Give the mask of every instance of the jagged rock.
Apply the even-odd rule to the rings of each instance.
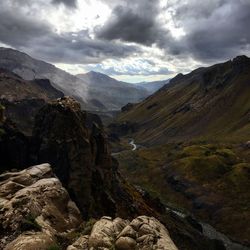
[[[54,239],[49,235],[45,233],[39,232],[33,233],[35,232],[28,232],[30,233],[25,233],[17,237],[17,239],[16,239],[10,243],[5,247],[5,250],[47,250],[51,246],[54,244]]]
[[[46,249],[46,245],[53,243],[55,233],[64,232],[76,228],[81,222],[81,216],[79,211],[75,204],[71,201],[67,192],[62,186],[59,180],[55,177],[49,164],[42,164],[17,172],[10,172],[0,175],[0,237],[5,240],[0,241],[1,250],[7,242],[13,241],[7,245],[6,249]],[[15,234],[16,239],[12,239]]]
[[[86,219],[91,217],[98,218],[104,215],[115,217],[134,216],[138,214],[143,214],[151,209],[141,200],[133,198],[133,190],[136,194],[136,190],[129,186],[126,182],[120,175],[117,169],[117,162],[111,156],[106,134],[104,132],[100,119],[94,115],[90,115],[80,109],[80,103],[69,97],[64,97],[50,103],[43,107],[37,115],[33,135],[33,139],[36,143],[34,152],[35,162],[48,162],[53,166],[53,170],[63,184],[67,189],[81,211],[84,218]],[[143,211],[137,212],[142,209]]]
[[[121,108],[121,110],[122,112],[126,112],[132,109],[135,105],[134,103],[129,103],[127,104]]]
[[[65,97],[48,104],[38,113],[32,139],[28,138],[14,129],[7,130],[5,141],[11,144],[6,144],[0,141],[0,153],[4,158],[4,165],[0,157],[1,171],[6,165],[6,169],[24,167],[26,162],[26,166],[47,162],[51,164],[57,176],[69,193],[72,200],[76,201],[79,208],[82,212],[82,216],[87,219],[91,218],[99,218],[104,215],[131,219],[143,214],[148,216],[152,216],[160,220],[168,227],[171,237],[180,249],[198,250],[208,249],[211,245],[210,241],[182,220],[174,218],[160,209],[155,207],[155,203],[150,198],[144,199],[142,195],[121,176],[118,170],[118,163],[111,156],[106,137],[100,121],[97,116],[92,116],[80,110],[79,104],[71,98]],[[68,199],[60,198],[68,195],[57,179],[49,172],[45,179],[53,179],[49,181],[41,179],[26,178],[27,170],[25,170],[18,181],[10,181],[3,190],[10,190],[14,194],[20,190],[27,190],[30,185],[36,185],[31,190],[38,190],[37,194],[31,192],[21,191],[24,195],[18,198],[14,206],[7,209],[13,215],[13,221],[3,219],[8,217],[8,213],[4,216],[5,210],[1,210],[0,214],[4,223],[0,223],[0,229],[1,247],[16,239],[24,231],[39,230],[53,236],[55,232],[60,234],[59,238],[65,236],[67,230],[75,229],[74,220],[78,217],[78,224],[81,221],[79,211],[75,217],[75,205]],[[123,224],[121,219],[116,219],[112,229],[114,240],[127,224]],[[40,192],[40,185],[49,189],[63,190],[61,196],[56,196],[57,192]],[[133,239],[150,242],[154,237],[150,233]],[[1,199],[1,204],[6,205],[10,201],[6,197]],[[63,247],[67,246],[71,243],[64,238]],[[44,199],[49,201],[45,204],[46,210],[42,209]],[[35,216],[25,217],[31,212],[36,212]],[[44,194],[52,194],[51,201]],[[27,199],[38,195],[39,199]],[[72,224],[64,223],[71,220]],[[27,219],[31,220],[31,223],[27,223]],[[11,228],[7,230],[2,226]],[[86,239],[81,240],[87,244]],[[23,224],[22,217],[26,220]],[[26,180],[32,180],[31,184]],[[211,250],[217,249],[211,246]],[[137,233],[139,229],[134,229]]]
[[[0,122],[0,173],[1,173],[5,170],[9,170],[13,168],[18,169],[22,169],[25,167],[30,165],[29,162],[29,139],[20,132],[11,121],[7,119],[1,124]]]
[[[114,215],[115,211],[115,205],[109,193],[110,192],[113,173],[112,166],[112,161],[104,133],[102,129],[95,120],[91,123],[87,117],[87,113],[82,111],[78,102],[71,98],[65,97],[50,103],[42,108],[37,116],[35,124],[34,135],[35,141],[37,142],[35,154],[38,162],[49,162],[53,167],[56,174],[68,190],[82,212],[84,217],[108,214]]]
[[[90,249],[88,247],[88,241],[89,237],[88,235],[84,235],[82,236],[76,240],[73,244],[67,247],[67,250],[86,250]]]
[[[167,230],[158,220],[152,217],[143,216],[139,216],[131,222],[117,218],[113,220],[109,217],[103,217],[98,221],[94,225],[90,235],[81,237],[72,245],[67,248],[67,250],[86,249],[110,249],[125,250],[140,249],[149,250],[147,249],[177,250],[177,248],[171,239]],[[118,225],[119,231],[116,231]]]

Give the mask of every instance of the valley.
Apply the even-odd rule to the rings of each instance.
[[[249,210],[250,204],[250,197],[247,191],[250,187],[250,160],[249,135],[250,85],[250,62],[249,58],[242,56],[227,62],[206,68],[198,69],[186,75],[178,75],[170,81],[170,83],[142,102],[119,114],[116,122],[109,125],[109,130],[118,135],[122,138],[119,146],[121,150],[113,156],[119,161],[122,174],[132,183],[145,189],[154,197],[158,197],[167,205],[194,215],[201,220],[212,225],[221,232],[227,235],[233,240],[249,245],[249,232],[248,222],[250,218]],[[131,144],[131,138],[139,147],[134,151],[127,148],[126,143]],[[117,146],[112,143],[113,149]],[[121,144],[125,145],[123,151]],[[239,228],[245,228],[244,232]]]
[[[0,250],[250,250],[250,7],[250,0],[214,0],[210,1],[188,0],[183,1],[173,0],[85,0],[5,0],[0,2]]]
[[[247,250],[250,243],[248,222],[250,218],[249,209],[250,204],[249,187],[250,174],[249,115],[250,106],[249,99],[250,59],[242,55],[232,60],[206,68],[200,68],[186,75],[178,75],[154,93],[147,97],[140,87],[132,87],[146,98],[142,101],[138,95],[135,103],[133,94],[129,93],[129,103],[122,107],[127,100],[124,94],[130,87],[127,83],[119,82],[100,73],[93,72],[78,76],[95,90],[103,92],[107,88],[111,90],[105,102],[108,108],[82,111],[83,103],[69,96],[50,79],[26,79],[8,69],[1,69],[0,74],[1,99],[0,158],[1,172],[27,169],[28,166],[49,163],[52,171],[51,178],[55,175],[75,203],[83,221],[94,220],[97,225],[108,219],[113,226],[111,219],[117,217],[137,220],[136,216],[153,216],[167,227],[173,243],[180,249],[201,250],[208,249]],[[54,237],[62,249],[67,249],[62,245],[77,244],[68,235],[61,236],[53,231]],[[120,112],[109,103],[113,94],[117,98],[116,105],[121,108]],[[114,240],[120,244],[119,236],[110,236]],[[2,232],[2,237],[9,239],[10,235]],[[25,233],[20,229],[20,237]],[[12,188],[7,192],[16,192]],[[86,239],[90,239],[92,234],[89,234]],[[72,230],[78,230],[79,225]],[[43,211],[37,210],[38,215]]]

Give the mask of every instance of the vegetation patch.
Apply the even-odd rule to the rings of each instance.
[[[21,230],[24,231],[34,230],[35,231],[41,231],[42,227],[38,224],[36,220],[36,216],[35,216],[31,214],[30,214],[24,219],[23,220],[21,226]]]
[[[61,250],[61,247],[57,244],[56,243],[54,244],[50,246],[49,246],[47,250]]]
[[[249,228],[246,221],[250,221],[250,193],[246,191],[250,189],[250,150],[238,144],[224,143],[217,143],[205,141],[196,141],[184,143],[173,143],[150,148],[141,148],[135,151],[125,151],[115,156],[119,160],[121,172],[128,178],[130,183],[137,185],[149,192],[151,196],[160,198],[166,204],[193,213],[202,220],[205,220],[216,227],[221,231],[236,238],[241,239],[243,236],[249,240],[250,231],[245,230],[242,234],[240,228]],[[200,210],[195,210],[193,202],[200,199],[205,204],[210,204],[217,209],[212,209],[205,205]]]

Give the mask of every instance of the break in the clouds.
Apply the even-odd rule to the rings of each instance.
[[[89,71],[96,71],[107,74],[113,76],[120,76],[124,75],[131,76],[152,76],[156,75],[160,76],[160,75],[165,77],[172,74],[174,72],[172,72],[165,67],[160,67],[162,66],[158,65],[153,61],[146,59],[135,59],[132,63],[128,63],[122,64],[118,61],[107,63],[106,65],[100,64],[90,65],[86,67]]]
[[[81,73],[81,71],[96,70],[116,76],[126,75],[132,77],[145,76],[145,80],[151,76],[158,78],[167,78],[175,73],[186,72],[196,67],[229,59],[240,54],[250,54],[250,0],[212,0],[208,1],[190,0],[185,1],[169,0],[83,0],[6,0],[0,2],[0,43],[24,51],[32,56],[56,64],[65,69],[69,69],[73,73]]]

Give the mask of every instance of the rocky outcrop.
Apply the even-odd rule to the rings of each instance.
[[[7,70],[0,69],[0,86],[1,90],[0,97],[0,105],[5,106],[5,115],[7,119],[11,119],[16,125],[18,129],[27,135],[31,135],[34,123],[34,118],[39,109],[47,102],[54,99],[59,98],[65,96],[62,92],[53,87],[51,83],[48,79],[36,79],[32,81],[27,81],[23,79],[17,75]]]
[[[15,124],[8,119],[4,120],[6,121],[0,122],[0,173],[1,173],[6,170],[9,170],[13,168],[18,169],[22,169],[29,165],[30,161],[29,160],[30,156],[29,151],[30,145],[29,138],[27,137],[16,128]]]
[[[64,232],[77,228],[81,222],[81,216],[79,211],[74,202],[72,202],[65,188],[63,188],[59,180],[55,177],[49,164],[42,164],[17,172],[10,172],[0,175],[0,249],[13,250],[46,249],[55,242],[55,235]]]
[[[115,249],[120,250],[143,249],[152,249],[173,250],[177,250],[177,248],[171,239],[167,230],[159,221],[152,217],[140,216],[130,222],[121,218],[117,218],[113,220],[109,217],[103,217],[98,221],[94,225],[90,235],[86,235],[82,236],[75,242],[67,248],[67,250],[98,249]]]
[[[12,121],[19,130],[20,131],[26,135],[31,136],[34,123],[34,120],[37,113],[45,104],[45,100],[41,99],[37,99],[33,98],[35,99],[24,99],[16,101],[9,101],[6,99],[0,99],[0,103],[5,107],[5,112],[6,118]]]
[[[127,103],[126,105],[121,108],[122,113],[123,112],[126,112],[132,109],[135,105],[134,103]]]
[[[34,133],[34,139],[36,142],[36,152],[33,153],[37,158],[37,162],[49,162],[53,167],[56,174],[67,189],[81,210],[85,218],[103,213],[109,212],[114,215],[115,211],[115,205],[110,193],[113,176],[113,170],[112,161],[103,131],[99,121],[93,118],[88,117],[86,112],[81,111],[80,104],[71,98],[66,97],[52,102],[41,109],[36,119]]]
[[[21,168],[25,167],[26,158],[27,160],[26,166],[47,162],[51,164],[53,170],[63,186],[68,191],[71,198],[77,205],[82,214],[78,217],[81,222],[80,216],[87,220],[91,218],[99,219],[100,217],[105,215],[114,218],[119,217],[131,220],[137,216],[144,215],[157,218],[167,227],[172,238],[179,249],[185,249],[189,250],[198,249],[217,249],[208,239],[204,237],[189,223],[166,212],[163,206],[157,206],[157,201],[145,196],[125,180],[120,174],[118,170],[118,163],[111,157],[105,133],[104,133],[101,122],[98,116],[81,111],[79,103],[68,97],[65,97],[52,102],[43,107],[37,115],[32,138],[29,138],[13,128],[8,131],[5,126],[5,141],[13,143],[12,139],[14,134],[14,144],[9,144],[8,150],[5,149],[5,144],[0,142],[3,147],[1,153],[5,160],[1,166],[8,166],[3,169],[8,169],[20,167],[20,165],[16,165],[12,158],[18,156],[20,152],[24,152],[24,158],[16,158],[16,163],[22,162]],[[16,244],[19,248],[23,241],[32,242],[31,238],[37,239],[37,242],[45,241],[49,244],[54,240],[53,233],[47,237],[48,234],[44,235],[44,231],[16,230],[11,231],[12,239],[8,230],[0,229],[3,239],[9,235],[7,243]],[[46,187],[43,191],[45,192],[54,182],[48,181],[46,176],[45,180],[38,181],[39,185],[45,183]],[[62,203],[58,203],[62,213],[69,212],[65,206],[67,202],[64,198]],[[48,216],[49,225],[54,224],[58,217]],[[32,197],[33,193],[21,191],[24,192],[22,198]],[[34,227],[34,216],[26,218],[33,223],[31,223]],[[43,203],[43,201],[46,197],[41,196],[38,201]],[[40,207],[40,203],[30,206],[35,208]],[[29,246],[26,245],[26,249],[34,247],[33,243]],[[78,240],[85,243],[85,237],[83,237]],[[18,188],[25,184],[20,183],[17,187]],[[30,190],[38,190],[36,186]],[[36,230],[40,229],[40,226],[35,226]],[[40,223],[35,216],[35,221]],[[8,159],[12,163],[8,165]],[[2,217],[4,218],[9,215],[6,214]],[[46,230],[51,227],[46,226]],[[69,245],[67,242],[64,247]],[[25,223],[25,229],[28,223]],[[14,145],[18,145],[17,149]],[[8,180],[6,176],[4,180]],[[55,182],[59,182],[56,178]],[[45,224],[41,223],[41,227]],[[19,207],[18,202],[16,207]]]
[[[54,175],[49,164],[42,164],[17,172],[6,172],[0,176],[0,249],[11,250],[32,250],[34,249],[47,250],[57,245],[57,249],[61,249],[61,245],[57,241],[59,236],[66,238],[72,232],[76,232],[82,222],[80,212],[73,201],[72,203],[66,190]],[[156,249],[177,250],[169,235],[167,230],[159,221],[152,217],[140,216],[130,222],[120,218],[113,219],[110,217],[103,217],[94,224],[90,234],[86,235],[83,234],[71,245],[67,247],[68,250],[85,249],[116,249],[120,250],[133,249]]]

